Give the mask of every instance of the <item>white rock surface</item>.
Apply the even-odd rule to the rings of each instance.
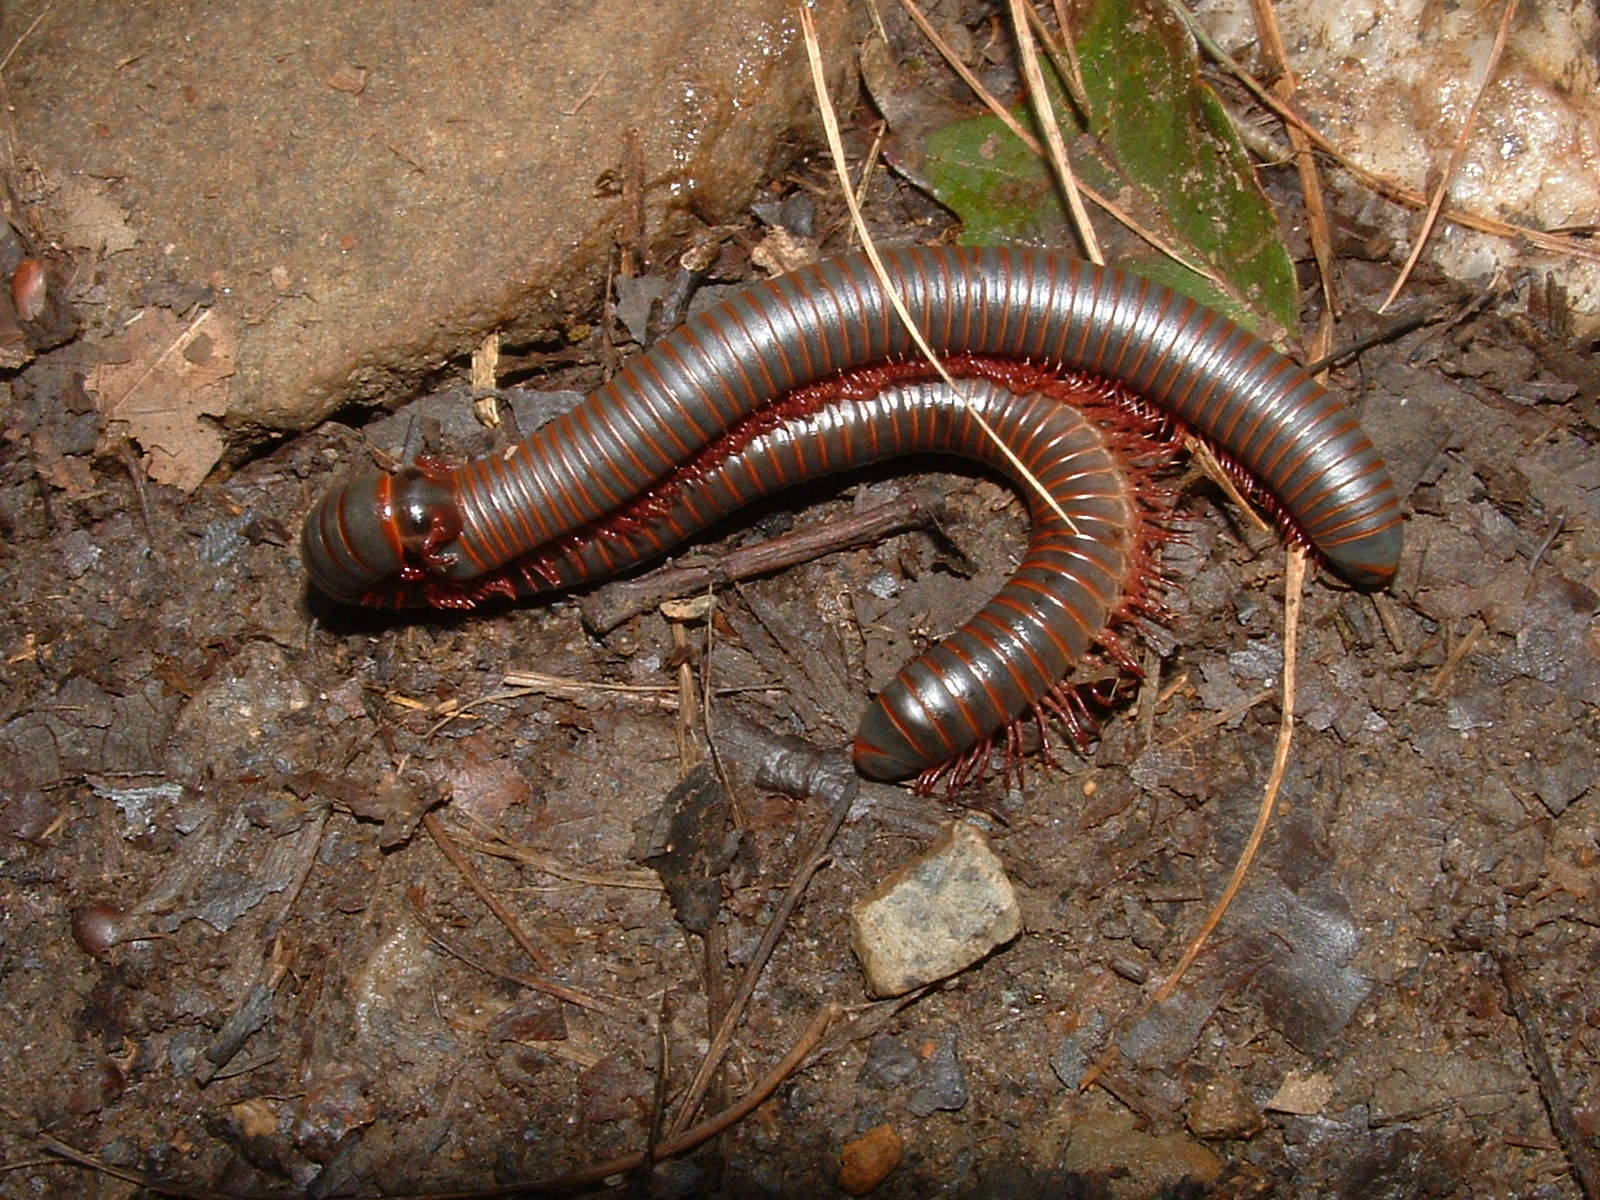
[[[891,874],[872,894],[853,905],[851,916],[852,945],[866,975],[870,993],[878,997],[898,995],[958,972],[1015,937],[1021,930],[1020,907],[1003,865],[981,832],[966,823],[956,823],[923,855]]]
[[[1499,21],[1501,6],[1439,5],[1423,0],[1282,0],[1275,7],[1299,86],[1297,102],[1334,144],[1361,166],[1415,189],[1425,190],[1444,165],[1483,77]],[[1541,230],[1600,223],[1600,62],[1593,49],[1600,34],[1600,13],[1590,0],[1552,0],[1521,7],[1449,193],[1452,205]],[[1525,245],[1441,224],[1429,246],[1433,261],[1455,277],[1482,282],[1500,270],[1552,271],[1568,291],[1575,319],[1585,331],[1600,329],[1600,263],[1538,252]],[[1229,52],[1254,66],[1256,37],[1248,0],[1201,0],[1199,19]],[[1383,225],[1407,252],[1421,217],[1374,198],[1365,216]]]

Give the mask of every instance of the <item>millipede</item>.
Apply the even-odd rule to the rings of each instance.
[[[1135,275],[1029,250],[916,247],[884,251],[885,274],[955,382],[940,380],[923,361],[866,257],[845,255],[750,287],[682,325],[572,409],[503,452],[454,466],[429,458],[395,472],[358,474],[323,497],[306,518],[301,548],[313,586],[344,603],[461,608],[578,586],[653,558],[728,513],[803,480],[898,455],[933,453],[970,457],[1008,477],[1029,497],[1030,542],[1015,573],[974,618],[904,668],[867,708],[853,745],[856,766],[869,777],[916,776],[971,755],[1029,713],[1060,708],[1062,679],[1088,652],[1117,645],[1113,627],[1149,602],[1149,458],[1161,456],[1174,428],[1202,437],[1251,480],[1291,529],[1352,585],[1378,588],[1393,578],[1401,546],[1401,509],[1389,473],[1351,410],[1288,358],[1210,309]]]

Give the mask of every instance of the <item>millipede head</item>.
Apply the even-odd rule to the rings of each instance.
[[[461,522],[450,487],[413,467],[394,474],[372,473],[357,476],[325,495],[307,516],[302,533],[302,557],[313,585],[329,598],[346,603],[362,603],[389,582],[405,576],[420,577],[443,570],[453,561],[441,548],[460,534]]]

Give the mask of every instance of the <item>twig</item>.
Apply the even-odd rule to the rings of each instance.
[[[1485,631],[1483,624],[1474,618],[1466,635],[1451,648],[1426,689],[1426,694],[1432,696],[1440,696],[1460,665],[1476,646]]]
[[[1392,650],[1399,654],[1405,654],[1408,649],[1408,642],[1402,629],[1395,603],[1387,594],[1376,593],[1371,598],[1381,626]]]
[[[520,844],[470,837],[458,833],[454,835],[456,843],[466,849],[520,863],[567,882],[597,887],[610,887],[658,892],[663,890],[660,880],[648,872],[594,872],[568,866],[551,855]]]
[[[1056,69],[1062,85],[1086,126],[1090,119],[1088,100],[1083,81],[1081,67],[1067,24],[1060,26],[1060,48],[1053,45],[1051,33],[1037,9],[1031,6],[1024,6],[1029,23],[1041,47]]]
[[[1219,898],[1173,970],[1139,1010],[1135,1022],[1169,998],[1199,954],[1239,890],[1268,827],[1285,772],[1292,740],[1295,694],[1298,626],[1307,556],[1303,548],[1290,547],[1285,578],[1282,691],[1279,730],[1272,767],[1263,794],[1254,827]],[[1121,1051],[1115,1041],[1100,1055],[1078,1083],[1079,1091],[1091,1087]]]
[[[1175,735],[1163,748],[1170,749],[1186,744],[1209,730],[1226,724],[1274,696],[1272,688],[1263,688],[1242,698],[1226,708],[1212,713],[1193,727]]]
[[[1551,517],[1549,529],[1531,558],[1529,567],[1530,575],[1538,570],[1540,564],[1566,527],[1566,513],[1564,508],[1557,508]],[[1530,588],[1533,583],[1530,578]]]
[[[1336,318],[1341,312],[1334,286],[1334,257],[1331,231],[1322,184],[1309,137],[1296,123],[1285,122],[1306,208],[1310,238],[1328,314]],[[1279,75],[1273,91],[1286,103],[1291,100],[1297,86],[1271,0],[1252,0],[1252,7],[1263,54]]]
[[[675,723],[675,738],[678,752],[680,776],[685,776],[700,764],[703,752],[695,733],[705,730],[699,684],[695,670],[694,656],[690,649],[685,621],[698,619],[710,611],[689,600],[681,606],[685,611],[673,611],[678,605],[666,605],[662,614],[668,618],[672,642],[671,657],[677,661],[677,719]]]
[[[816,837],[805,859],[795,873],[764,932],[690,1086],[673,1125],[674,1132],[684,1127],[694,1114],[731,1041],[732,1035],[770,957],[810,879],[826,859],[832,842],[849,811],[859,790],[853,778],[835,799],[827,821]]]
[[[261,1195],[221,1191],[160,1182],[141,1172],[115,1165],[41,1132],[36,1137],[38,1144],[46,1151],[80,1167],[144,1188],[161,1196],[182,1198],[182,1200],[266,1200]]]
[[[1513,1012],[1517,1019],[1525,1051],[1536,1078],[1554,1130],[1586,1199],[1600,1200],[1600,1162],[1589,1148],[1586,1136],[1579,1131],[1560,1079],[1551,1061],[1536,1020],[1521,971],[1510,955],[1491,949],[1491,954],[1498,965]]]
[[[390,1200],[469,1200],[575,1190],[633,1170],[647,1163],[683,1154],[738,1123],[766,1101],[788,1077],[798,1070],[839,1014],[839,1006],[829,1003],[816,1014],[791,1049],[746,1095],[729,1108],[677,1135],[661,1139],[652,1152],[636,1151],[563,1175],[498,1185],[478,1189],[390,1194]],[[39,1134],[36,1139],[42,1148],[70,1162],[147,1189],[159,1195],[192,1200],[282,1200],[260,1194],[217,1191],[161,1182],[140,1172],[118,1167],[47,1135]]]
[[[4,70],[23,43],[30,36],[49,13],[54,6],[55,0],[50,0],[29,25],[18,37],[0,60],[0,71]]]
[[[1419,311],[1398,317],[1382,328],[1305,365],[1303,369],[1307,375],[1315,376],[1330,368],[1355,357],[1374,346],[1388,343],[1406,334],[1437,320],[1445,319],[1446,314],[1431,306]]]
[[[1479,89],[1475,93],[1462,122],[1462,126],[1434,192],[1411,252],[1387,296],[1378,309],[1380,313],[1386,310],[1399,294],[1418,260],[1434,228],[1450,185],[1455,175],[1475,124],[1478,109],[1491,84],[1507,39],[1510,24],[1517,8],[1517,0],[1507,0]]]
[[[643,1161],[637,1169],[638,1174],[645,1175],[659,1157],[659,1147],[664,1125],[671,1060],[670,1041],[667,1034],[671,1021],[670,990],[663,990],[657,1016],[655,1032],[656,1061],[655,1068],[656,1081],[653,1091]]]
[[[1472,922],[1457,931],[1466,947],[1486,954],[1496,965],[1521,1037],[1526,1057],[1536,1081],[1553,1131],[1586,1200],[1600,1200],[1600,1159],[1590,1147],[1587,1136],[1579,1128],[1567,1096],[1567,1091],[1550,1058],[1521,967],[1499,928],[1484,922]]]
[[[1016,119],[1004,105],[986,88],[940,36],[912,0],[901,0],[902,5],[950,66],[997,119],[1032,152],[1042,158],[1046,155],[1043,147]],[[1222,286],[1215,273],[1204,264],[1190,259],[1155,233],[1142,225],[1126,210],[1104,195],[1080,182],[1078,187],[1086,197],[1155,249],[1191,271]]]
[[[918,489],[860,514],[797,531],[730,552],[705,565],[679,566],[656,571],[640,578],[611,584],[580,600],[580,611],[589,629],[603,633],[670,598],[695,594],[713,586],[769,573],[834,552],[881,539],[893,533],[934,524],[941,514],[942,502],[933,491]]]
[[[434,813],[430,812],[423,816],[423,824],[436,844],[479,898],[500,921],[517,943],[541,971],[548,969],[548,959],[523,931],[514,915],[493,893]]]
[[[560,110],[563,116],[575,116],[595,95],[609,74],[611,68],[607,65],[571,108]]]
[[[501,677],[504,688],[458,703],[443,714],[423,735],[430,739],[451,723],[468,715],[479,706],[508,702],[535,695],[575,699],[594,693],[620,695],[647,701],[660,708],[674,709],[678,700],[665,685],[622,685],[549,675],[541,672],[512,670]],[[384,698],[403,707],[431,709],[437,710],[437,706],[422,703],[391,693]]]
[[[1214,41],[1183,4],[1172,5],[1198,43],[1215,62],[1224,67],[1264,106],[1289,123],[1303,130],[1317,149],[1326,154],[1366,187],[1395,203],[1419,209],[1429,204],[1428,196],[1361,166],[1344,153],[1297,111],[1277,98]],[[1549,252],[1600,261],[1600,247],[1581,237],[1564,236],[1561,232],[1532,229],[1461,208],[1444,207],[1439,215],[1459,226],[1506,239],[1525,241]]]
[[[1082,244],[1087,258],[1098,265],[1103,265],[1105,260],[1082,200],[1075,174],[1068,160],[1059,124],[1038,63],[1038,55],[1029,25],[1025,0],[1009,0],[1013,35],[1017,43],[1019,59],[1037,121],[1044,133],[1049,151],[1048,158],[1065,198],[1074,229]]]
[[[1221,489],[1254,528],[1261,532],[1269,531],[1272,527],[1260,514],[1240,489],[1232,474],[1225,468],[1210,445],[1200,438],[1191,436],[1186,439],[1190,459],[1201,472]]]
[[[854,189],[856,198],[858,204],[864,203],[877,165],[881,158],[882,148],[888,132],[888,121],[881,121],[872,143],[862,162],[859,179]],[[858,232],[853,225],[850,231],[850,244],[854,243],[858,236]]]
[[[792,1074],[799,1068],[839,1013],[838,1005],[830,1003],[825,1005],[810,1022],[789,1052],[740,1100],[722,1112],[683,1131],[663,1138],[654,1146],[654,1159],[659,1160],[683,1154],[735,1125],[761,1105]],[[568,1190],[599,1182],[609,1176],[628,1172],[647,1162],[647,1152],[639,1151],[561,1176],[469,1192],[429,1193],[416,1196],[411,1200],[467,1200],[471,1197],[485,1197]]]
[[[616,1005],[560,983],[519,970],[472,949],[450,936],[423,911],[418,889],[412,889],[406,897],[413,914],[429,937],[440,949],[479,971],[552,996],[568,1003],[608,1016],[617,1016],[619,1011]]]
[[[967,412],[1017,475],[1062,521],[1075,535],[1078,531],[1076,523],[1015,452],[996,432],[971,401],[965,389],[958,385],[933,350],[891,279],[868,229],[859,204],[852,190],[837,117],[827,90],[825,72],[812,16],[808,8],[801,4],[798,10],[820,114],[844,199],[867,256],[892,308],[919,351],[938,375],[953,392],[962,397]]]

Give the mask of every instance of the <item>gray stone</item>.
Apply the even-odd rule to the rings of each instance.
[[[721,222],[741,209],[796,125],[815,128],[815,102],[791,0],[640,5],[628,0],[554,0],[518,5],[441,5],[373,0],[337,5],[226,0],[211,4],[77,6],[51,15],[21,38],[6,72],[18,156],[39,186],[23,198],[45,238],[72,252],[82,280],[105,277],[100,333],[114,332],[131,312],[193,294],[213,303],[207,331],[238,337],[225,404],[215,418],[235,449],[276,431],[303,429],[352,401],[393,400],[498,327],[518,337],[565,338],[586,318],[629,217],[617,187],[636,131],[643,253],[655,254],[697,221]],[[821,0],[812,7],[835,82],[849,67],[849,21],[844,0]]]
[[[1185,1111],[1185,1122],[1191,1133],[1204,1140],[1242,1139],[1252,1137],[1265,1126],[1263,1115],[1238,1079],[1228,1074],[1215,1074],[1193,1085]]]
[[[854,904],[851,915],[852,945],[866,975],[869,991],[876,996],[894,996],[960,971],[1021,932],[1021,916],[1017,898],[1000,862],[981,833],[966,823],[956,823],[927,852],[890,875],[871,895]]]

